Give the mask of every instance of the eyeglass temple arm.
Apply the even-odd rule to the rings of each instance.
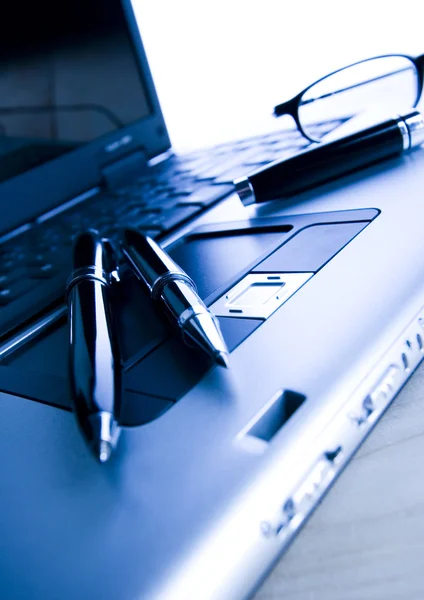
[[[415,105],[416,106],[417,105],[421,97],[423,91],[424,83],[424,54],[417,56],[414,61],[417,69],[418,75],[418,88],[417,99]]]
[[[294,118],[297,111],[297,107],[301,96],[304,92],[289,100],[275,106],[273,112],[274,116],[290,115]]]
[[[298,106],[300,99],[302,93],[289,100],[285,102],[274,107],[274,116],[278,116],[287,115],[292,117],[295,122],[297,127],[304,136],[299,120],[298,113]]]
[[[372,78],[360,82],[325,94],[304,100],[302,103],[304,105],[309,104],[315,101],[324,99],[356,88],[369,83],[372,83],[390,76],[398,74],[408,70],[408,68],[403,68]],[[287,101],[274,107],[274,116],[280,116],[284,114],[292,114],[287,112],[286,107],[292,100]],[[420,73],[423,78],[424,75],[424,56],[423,54],[423,59]],[[296,100],[299,102],[304,92],[315,84],[305,89],[300,95],[296,96]],[[326,77],[331,77],[331,73],[330,75]]]

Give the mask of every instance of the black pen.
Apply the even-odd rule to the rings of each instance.
[[[187,345],[199,348],[218,364],[228,367],[228,360],[229,352],[222,335],[217,318],[211,313],[198,295],[193,281],[154,240],[132,229],[127,229],[123,232],[122,250],[132,266],[136,275],[146,285],[152,299],[159,302],[164,309],[169,319],[178,329]]]
[[[110,289],[113,281],[118,279],[117,264],[112,247],[108,241],[101,238],[96,230],[88,230],[80,235],[74,244],[73,271],[67,286],[67,297],[69,312],[70,342],[70,379],[73,402],[77,420],[84,436],[96,458],[102,463],[107,461],[116,445],[120,430],[116,418],[122,398],[121,367],[119,349],[112,320],[110,301]]]
[[[421,145],[424,141],[424,125],[423,116],[415,110],[407,114],[383,122],[340,139],[313,147],[284,160],[279,160],[234,182],[237,193],[245,206],[255,203],[260,203],[276,199],[283,199],[339,177],[391,157],[405,153]]]

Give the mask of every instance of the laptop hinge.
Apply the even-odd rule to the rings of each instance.
[[[101,171],[102,179],[108,188],[113,188],[124,185],[147,171],[147,159],[145,154],[142,150],[137,150],[131,154],[123,157],[113,163],[103,166]]]

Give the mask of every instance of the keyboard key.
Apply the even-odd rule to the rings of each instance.
[[[214,180],[213,184],[223,184],[232,183],[236,179],[244,176],[249,173],[244,165],[240,165],[236,168],[232,169],[218,178]]]
[[[146,229],[157,229],[160,231],[171,229],[178,225],[179,223],[188,219],[198,212],[199,208],[195,206],[188,206],[184,207],[179,207],[158,213],[147,215],[132,223],[132,225],[139,229],[145,230]]]
[[[6,305],[13,301],[32,289],[35,283],[28,279],[24,280],[20,280],[16,282],[12,283],[11,287],[0,287],[0,305]]]
[[[250,173],[254,170],[261,167],[268,165],[270,162],[269,160],[264,160],[260,161],[250,161],[243,163],[243,165],[246,169],[246,174]]]
[[[8,272],[2,272],[0,278],[0,288],[10,288],[16,281],[23,280],[27,279],[27,268],[21,265],[17,265],[16,268]]]
[[[205,167],[201,170],[194,173],[199,180],[201,179],[205,180],[212,179],[219,177],[224,173],[228,172],[230,169],[235,168],[240,165],[240,159],[236,157],[232,157],[232,160],[226,159],[221,161],[214,165],[210,164]]]
[[[185,207],[179,207],[163,214],[163,219],[162,223],[163,229],[171,229],[177,226],[182,222],[192,217],[199,212],[199,208],[194,206],[187,206]]]
[[[3,305],[9,304],[13,299],[10,288],[0,288],[0,306]]]
[[[178,202],[178,197],[173,195],[165,194],[159,194],[157,197],[152,199],[148,205],[148,209],[154,208],[160,210],[167,210],[172,208],[176,206]]]
[[[29,277],[32,279],[49,279],[54,276],[58,274],[59,269],[52,264],[47,263],[37,267],[33,267],[29,269]]]
[[[163,216],[157,212],[147,213],[143,215],[136,219],[134,219],[126,225],[131,226],[144,230],[146,229],[162,231],[163,229],[162,220],[163,222]]]
[[[26,259],[26,265],[30,267],[40,267],[49,262],[49,260],[48,256],[44,253],[42,254],[29,254],[29,255]]]
[[[115,189],[108,189],[45,222],[37,222],[31,229],[0,248],[0,305],[3,309],[1,333],[19,324],[19,314],[25,321],[47,305],[63,297],[65,282],[71,268],[73,239],[83,230],[92,227],[97,228],[102,234],[116,241],[122,226],[133,226],[156,238],[197,215],[203,210],[234,192],[233,180],[250,172],[278,158],[295,153],[309,145],[296,130],[279,131],[235,142],[227,142],[211,148],[193,151],[185,155],[174,155],[150,168],[133,182]],[[338,123],[328,122],[321,127],[331,129],[336,127]]]
[[[181,196],[188,195],[192,194],[195,191],[197,183],[191,183],[191,186],[189,183],[185,185],[178,185],[180,186],[174,188],[171,194],[173,196]]]
[[[6,259],[1,261],[1,264],[2,270],[8,270],[13,269],[14,265],[15,267],[15,262],[13,258],[8,258]]]
[[[232,185],[223,185],[205,186],[200,188],[190,195],[185,197],[179,198],[179,206],[195,204],[204,207],[206,207],[230,194],[234,191],[234,186]]]

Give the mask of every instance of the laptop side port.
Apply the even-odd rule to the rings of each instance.
[[[305,395],[289,390],[279,390],[261,409],[246,426],[236,437],[236,442],[247,450],[256,453],[264,452],[273,438],[287,422],[290,418],[300,407],[306,399]]]
[[[343,451],[342,446],[337,446],[332,450],[326,451],[319,458],[296,489],[291,496],[284,501],[278,514],[276,514],[272,520],[263,521],[260,526],[262,534],[266,537],[289,535],[303,522],[305,518],[311,511],[317,502],[336,476]]]
[[[258,520],[260,534],[272,544],[278,544],[279,548],[285,547],[308,517],[371,430],[415,369],[424,357],[424,308],[422,308],[389,349],[374,366],[370,373],[358,386],[322,434],[319,455],[311,460],[311,466],[303,477],[299,474],[299,482],[285,494]],[[264,441],[245,434],[244,440],[250,439],[260,441],[267,446]]]

